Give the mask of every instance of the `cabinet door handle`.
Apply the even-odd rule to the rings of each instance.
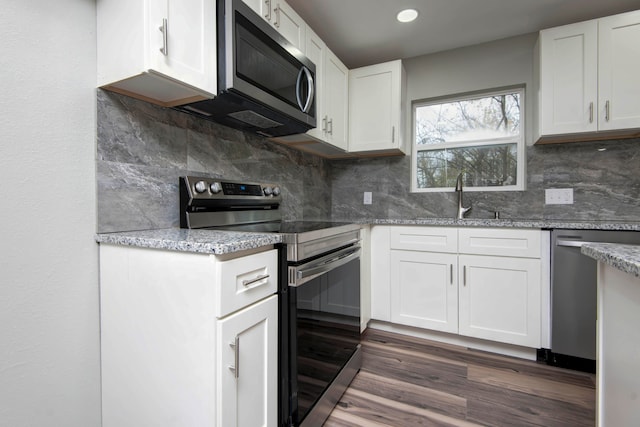
[[[276,19],[275,24],[274,24],[276,28],[280,28],[280,15],[281,11],[279,3],[278,3],[274,9],[276,15]]]
[[[395,126],[392,126],[392,139],[391,137],[392,143],[395,143]]]
[[[466,272],[467,272],[466,266],[467,265],[463,266],[463,286],[467,287],[466,286],[466,274],[467,276]]]
[[[325,132],[327,131],[327,116],[325,115],[322,120],[322,131]]]
[[[450,264],[450,284],[453,284],[453,264]]]
[[[260,275],[252,279],[243,280],[242,283],[242,285],[246,287],[250,285],[269,278],[271,276],[268,274],[262,274],[264,275]]]
[[[589,109],[589,123],[593,123],[593,113],[594,103],[592,102],[590,102]]]
[[[236,335],[234,342],[229,343],[229,345],[234,351],[234,366],[228,366],[229,370],[233,371],[235,379],[239,378],[239,347],[240,337]]]
[[[264,0],[265,10],[264,16],[269,22],[271,19],[271,0]]]
[[[168,34],[167,36],[168,30],[168,20],[164,17],[162,24],[159,28],[163,35],[163,46],[159,49],[161,53],[165,56],[168,56],[168,45],[167,40]]]
[[[610,119],[610,102],[608,99],[605,104],[605,120],[608,122]]]
[[[331,136],[333,133],[333,120],[332,118],[328,120],[328,132]]]

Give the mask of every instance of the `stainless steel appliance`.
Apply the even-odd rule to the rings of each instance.
[[[241,0],[217,0],[217,21],[218,95],[214,99],[196,102],[175,108],[231,127],[253,132],[269,137],[303,133],[316,126],[315,105],[315,65]]]
[[[574,230],[556,229],[551,232],[552,271],[551,286],[551,350],[545,357],[549,364],[586,371],[595,372],[596,344],[596,297],[597,261],[581,254],[580,247],[587,242],[640,243],[640,233],[631,231]]]
[[[212,228],[238,231],[275,232],[282,235],[279,301],[280,343],[279,426],[321,426],[361,366],[360,332],[360,226],[356,224],[306,221],[290,222],[282,221],[279,205],[282,197],[280,189],[276,184],[244,183],[214,178],[186,176],[180,178],[180,223],[182,228]]]

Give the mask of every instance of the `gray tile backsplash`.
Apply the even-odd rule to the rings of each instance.
[[[327,160],[271,142],[261,137],[225,127],[176,111],[98,89],[97,169],[98,231],[105,232],[178,227],[178,177],[187,174],[199,174],[246,181],[267,181],[279,184],[283,191],[283,214],[286,220],[316,219],[359,220],[368,218],[399,219],[450,217],[455,214],[457,200],[454,192],[438,193],[410,193],[410,156],[336,160]],[[464,204],[473,203],[471,218],[489,218],[496,209],[505,218],[532,219],[640,221],[640,138],[614,141],[534,146],[527,148],[527,190],[518,192],[466,192]],[[544,188],[574,188],[574,205],[544,205]],[[373,192],[373,205],[363,205],[363,191]]]
[[[502,218],[577,220],[640,221],[640,139],[533,146],[527,148],[527,191],[510,192],[466,192],[465,205],[472,203],[473,209],[468,217],[477,218],[491,218],[494,211],[500,211]],[[452,217],[456,214],[457,198],[453,191],[445,193],[410,193],[410,156],[402,157],[335,161],[330,164],[332,184],[332,216],[339,219],[383,218],[394,219],[408,219],[438,217]],[[545,205],[545,188],[574,188],[574,205]],[[362,191],[372,191],[374,204],[367,206],[362,203]]]
[[[331,201],[330,183],[324,159],[271,142],[266,139],[193,117],[187,114],[98,89],[97,104],[97,174],[98,232],[138,230],[177,227],[179,223],[178,208],[178,177],[187,174],[199,174],[241,181],[274,182],[282,187],[283,201],[281,207],[286,220],[322,219],[330,217]]]

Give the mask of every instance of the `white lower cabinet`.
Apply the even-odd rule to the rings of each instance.
[[[102,244],[100,250],[101,355],[102,385],[102,425],[106,427],[151,426],[158,427],[191,426],[195,427],[272,426],[277,425],[277,342],[278,338],[277,251],[272,249],[254,253],[235,254],[231,257]]]
[[[459,274],[461,278],[459,288],[459,334],[466,336],[535,348],[540,347],[541,281],[541,273],[540,260],[534,259],[470,255],[459,255]]]
[[[381,285],[382,280],[374,281],[372,288],[373,314],[384,314],[383,300],[374,293],[389,293],[389,318],[377,318],[393,323],[532,348],[539,348],[541,344],[542,302],[543,274],[542,247],[541,230],[402,226],[389,228],[389,247],[376,250],[373,263],[388,264],[388,288]]]
[[[218,322],[218,362],[219,410],[218,426],[258,427],[275,426],[277,421],[277,297],[273,296],[261,302],[228,317]]]
[[[391,321],[395,323],[453,333],[458,332],[458,315],[457,256],[453,254],[445,254],[398,250],[391,250],[391,277],[393,277],[391,299]]]

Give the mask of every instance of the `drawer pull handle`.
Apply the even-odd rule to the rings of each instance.
[[[280,20],[281,8],[279,2],[274,10],[276,14],[276,20],[275,24],[274,24],[276,28],[280,28]]]
[[[234,366],[228,366],[229,370],[233,371],[235,379],[239,378],[239,345],[240,337],[236,335],[234,342],[229,343],[229,345],[234,351]]]
[[[265,8],[266,10],[264,14],[264,19],[265,17],[267,21],[269,21],[271,20],[271,0],[265,0],[264,2]]]
[[[246,287],[257,282],[259,282],[263,280],[267,279],[271,276],[268,274],[263,274],[265,275],[260,275],[252,279],[243,280],[242,283],[242,285]]]
[[[165,17],[162,22],[162,24],[159,28],[159,29],[162,33],[163,46],[159,49],[161,53],[165,56],[168,56],[168,21]]]

